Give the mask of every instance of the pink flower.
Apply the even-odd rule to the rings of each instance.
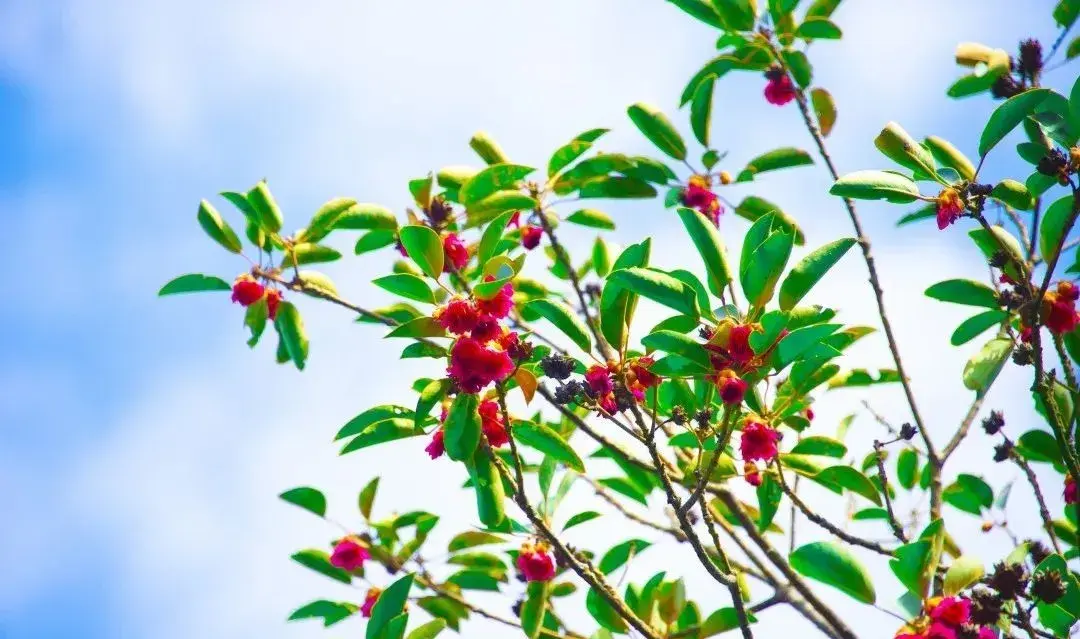
[[[531,251],[539,245],[543,235],[543,228],[533,225],[525,225],[521,230],[521,243],[524,248]]]
[[[978,639],[996,639],[997,635],[991,626],[987,626],[983,625],[985,626],[980,626],[978,633]]]
[[[585,376],[586,382],[594,392],[600,395],[606,395],[610,393],[614,390],[614,383],[607,366],[594,365],[587,370]]]
[[[497,319],[505,318],[514,307],[513,298],[514,290],[512,284],[506,282],[494,296],[488,299],[483,299],[477,298],[476,305],[480,311]],[[489,282],[494,281],[494,277],[489,275],[484,278],[484,282]]]
[[[270,321],[274,321],[276,318],[279,306],[282,299],[282,294],[276,289],[269,289],[266,292],[267,312],[268,310],[267,316]]]
[[[456,381],[463,391],[469,393],[476,393],[492,382],[505,380],[514,370],[513,362],[505,351],[488,348],[475,339],[467,337],[457,339],[451,351],[450,365],[447,370],[449,377]]]
[[[371,587],[367,592],[363,603],[360,609],[362,616],[366,618],[371,618],[373,608],[377,602],[381,594],[382,590],[377,587]]]
[[[443,238],[443,245],[445,257],[444,272],[462,271],[469,261],[469,254],[466,247],[457,234],[453,233],[448,233]]]
[[[953,625],[959,625],[967,622],[969,618],[971,605],[969,600],[959,597],[946,597],[939,602],[930,612],[931,619]]]
[[[724,212],[718,197],[711,189],[708,177],[699,175],[694,175],[689,179],[687,187],[683,190],[680,198],[683,205],[689,208],[693,208],[706,217],[715,225],[719,225],[719,216]]]
[[[943,622],[935,621],[930,626],[926,634],[926,639],[957,639],[956,630]]]
[[[762,483],[762,477],[756,465],[751,462],[746,462],[744,465],[744,470],[743,475],[746,482],[751,485],[757,487]]]
[[[613,415],[618,412],[618,404],[615,399],[614,394],[610,393],[599,400],[599,406],[601,410],[610,415]]]
[[[517,566],[527,581],[550,581],[555,575],[555,567],[554,562],[545,545],[538,543],[527,543],[522,546],[517,559]]]
[[[768,81],[764,91],[764,96],[769,103],[778,106],[786,105],[796,97],[796,90],[790,76],[779,67],[774,67],[764,73]]]
[[[769,463],[778,453],[777,443],[781,435],[774,429],[764,424],[753,421],[748,421],[743,428],[740,444],[740,449],[744,461],[750,461],[761,460]]]
[[[940,231],[944,229],[958,220],[964,209],[964,203],[957,190],[950,188],[946,188],[940,192],[936,202],[936,215],[937,225]]]
[[[717,383],[721,399],[725,405],[737,405],[742,403],[749,385],[730,369],[725,369],[718,374]]]
[[[265,292],[264,286],[248,274],[243,274],[236,278],[233,284],[231,298],[233,302],[238,303],[245,307],[249,306],[259,301],[263,296]]]
[[[445,305],[435,311],[434,318],[441,326],[451,333],[461,335],[473,330],[479,319],[479,313],[471,301],[460,298],[454,298]]]
[[[439,458],[445,453],[444,434],[443,430],[440,427],[434,434],[430,442],[426,448],[425,446],[425,451],[433,460]]]
[[[358,569],[362,566],[364,561],[370,558],[370,552],[362,545],[352,538],[346,537],[337,543],[330,558],[331,565],[344,570],[351,572]]]
[[[487,400],[480,404],[478,411],[481,417],[482,423],[482,431],[491,446],[496,447],[501,447],[509,442],[509,437],[501,413],[499,405],[495,401]]]
[[[1077,502],[1080,497],[1077,484],[1074,478],[1068,475],[1065,480],[1063,495],[1064,499],[1067,504],[1073,504]]]
[[[485,315],[478,320],[471,333],[471,337],[482,343],[485,343],[497,338],[501,335],[502,329],[497,320],[490,316]]]

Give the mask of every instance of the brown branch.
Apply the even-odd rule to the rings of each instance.
[[[875,440],[874,445],[876,453],[876,463],[879,480],[882,486],[882,492],[888,518],[888,522],[895,537],[902,543],[906,543],[908,541],[903,528],[895,514],[888,487],[888,479],[884,463],[884,456],[881,449],[883,445],[879,442]]]
[[[1061,550],[1054,530],[1053,521],[1036,475],[1028,462],[1015,451],[1014,445],[1010,438],[1003,434],[1003,438],[1009,448],[1009,457],[1024,473],[1035,495],[1044,527],[1050,539],[1056,553],[1061,554]]]
[[[588,483],[599,497],[609,504],[625,517],[630,520],[663,533],[669,534],[682,543],[687,541],[685,533],[681,530],[652,521],[630,510],[623,504],[615,498],[607,488],[588,475],[581,474],[577,475]]]
[[[982,393],[977,395],[957,430],[942,451],[941,456],[942,465],[952,455],[961,443],[968,433],[982,405],[987,392]]]

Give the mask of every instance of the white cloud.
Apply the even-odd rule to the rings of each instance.
[[[55,14],[30,1],[0,9],[4,66],[36,92],[48,132],[90,145],[117,187],[139,186],[153,203],[182,194],[191,202],[165,204],[168,214],[233,181],[270,175],[289,211],[311,209],[332,194],[402,204],[404,179],[441,165],[472,161],[463,143],[476,129],[489,129],[515,158],[537,163],[575,132],[597,125],[615,125],[609,148],[646,147],[625,122],[624,105],[643,99],[672,109],[683,79],[711,54],[711,36],[664,3],[562,0],[537,7],[521,3],[343,2],[97,2],[70,0]],[[396,478],[379,503],[444,512],[446,532],[472,521],[472,497],[457,490],[462,473],[448,463],[428,463],[415,441],[339,458],[330,439],[337,426],[372,403],[395,399],[410,404],[406,380],[436,372],[430,363],[397,361],[397,344],[374,340],[375,330],[350,325],[335,309],[304,306],[314,342],[309,370],[302,375],[273,365],[266,347],[251,355],[239,342],[235,308],[197,317],[211,336],[199,351],[149,369],[105,437],[86,449],[75,469],[57,469],[61,496],[48,502],[59,514],[16,503],[43,535],[19,534],[3,546],[14,576],[32,573],[26,561],[51,538],[46,521],[71,517],[111,538],[120,554],[112,624],[116,637],[323,636],[317,627],[280,623],[290,609],[312,598],[357,595],[308,574],[286,559],[298,547],[321,545],[337,532],[275,500],[276,493],[298,484],[318,485],[330,495],[334,516],[352,521],[355,492],[372,475]],[[949,57],[954,41],[984,36],[990,42],[1006,4],[972,13],[975,2],[910,6],[886,2],[849,3],[837,16],[849,37],[839,44],[815,45],[818,78],[837,95],[842,113],[833,144],[841,163],[876,162],[869,139],[885,119],[945,126],[938,96],[954,73]],[[957,248],[954,234],[917,234],[878,238],[874,249],[887,284],[886,300],[925,415],[938,442],[957,424],[971,396],[957,382],[967,350],[947,347],[947,333],[966,313],[928,302],[921,292],[945,273],[983,276],[973,250]],[[759,102],[760,77],[737,77],[720,84],[714,134],[738,161],[780,144],[806,144],[794,110],[774,111]],[[124,229],[103,270],[117,296],[149,292],[168,275],[209,259],[195,228],[161,246],[151,217],[145,228]],[[805,224],[811,247],[848,230],[839,205],[821,193],[829,182],[816,167],[757,182],[744,190],[775,198]],[[854,251],[816,293],[848,322],[877,325],[862,264]],[[657,207],[628,206],[617,238],[625,242],[653,234],[655,263],[673,267],[686,263],[685,241]],[[45,210],[45,218],[18,217],[32,247],[56,242],[52,210],[87,216],[93,207],[59,184],[61,206],[23,198],[15,210]],[[330,270],[343,289],[365,302],[374,297],[365,281],[380,261],[376,258]],[[827,426],[858,407],[861,394],[849,392],[822,403],[817,423]],[[643,555],[633,574],[670,567],[687,549],[670,544]],[[876,334],[850,353],[859,366],[889,366],[882,337]],[[896,388],[869,392],[875,408],[903,422],[906,407]],[[5,580],[0,596],[9,610],[47,584]],[[852,451],[865,451],[879,430],[862,416],[851,432]],[[879,634],[884,615],[860,609],[850,620],[860,634]],[[1023,399],[997,393],[991,399],[1019,421],[1033,421]],[[700,574],[690,584],[707,608],[727,599]],[[76,273],[75,265],[61,260],[44,276],[55,292]],[[969,518],[951,517],[977,550],[991,546]],[[861,210],[874,228],[896,216],[895,207],[865,206]],[[579,541],[595,549],[612,540],[605,529],[583,530]],[[986,437],[982,440],[960,466],[985,469]],[[761,623],[765,633],[786,627],[791,617],[770,612]],[[77,237],[61,234],[65,253],[76,254]],[[36,307],[54,314],[65,297]],[[1023,376],[1010,368],[1006,379],[1017,389]],[[875,574],[889,581],[884,564],[874,558]],[[819,536],[802,521],[800,540]],[[728,216],[724,232],[743,225]],[[14,466],[17,482],[31,472]]]

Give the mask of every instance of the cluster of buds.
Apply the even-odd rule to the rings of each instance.
[[[1052,177],[1063,186],[1069,184],[1070,176],[1080,170],[1080,147],[1072,147],[1067,155],[1058,148],[1051,149],[1038,161],[1036,168],[1039,173]]]
[[[601,414],[611,415],[629,409],[631,405],[644,400],[646,390],[660,384],[662,378],[648,370],[656,362],[649,356],[629,358],[620,362],[610,362],[605,365],[594,365],[587,369],[582,380],[570,379],[576,363],[572,360],[558,355],[552,355],[541,360],[541,368],[545,375],[560,382],[554,393],[556,403],[563,404],[574,402],[594,408]]]
[[[744,479],[753,486],[761,485],[761,476],[757,462],[761,462],[766,465],[778,456],[778,444],[782,437],[781,433],[755,416],[749,416],[743,425],[740,441],[740,451],[744,464]]]
[[[482,433],[490,446],[499,447],[506,445],[509,441],[509,435],[498,403],[490,398],[481,402],[478,408],[478,412],[481,419],[481,427]],[[444,432],[442,426],[445,422],[448,414],[447,410],[444,406],[440,419],[440,426],[433,435],[425,451],[433,460],[441,457],[445,452],[445,445]]]
[[[975,618],[972,599],[962,596],[932,597],[925,602],[923,615],[907,624],[897,632],[896,639],[995,639],[997,635],[991,624],[996,620],[984,622]],[[997,608],[1000,615],[1000,601]]]
[[[1043,55],[1041,43],[1034,39],[1026,39],[1019,44],[1019,55],[1017,59],[1010,58],[1010,67],[1009,71],[999,76],[991,87],[991,93],[995,99],[1008,99],[1036,86],[1043,67]]]
[[[513,308],[513,286],[508,282],[489,297],[483,298],[474,295],[470,298],[457,296],[436,310],[433,317],[447,331],[458,336],[450,350],[450,364],[447,370],[448,375],[457,385],[459,389],[467,393],[477,393],[491,383],[503,381],[513,373],[517,364],[531,356],[531,345],[519,339],[519,335],[500,324]],[[485,281],[493,281],[494,277],[488,276]]]
[[[796,89],[790,76],[780,65],[775,65],[766,71],[764,75],[768,82],[765,87],[764,92],[765,99],[771,104],[778,106],[782,106],[792,101],[796,96]]]
[[[249,273],[243,273],[234,280],[231,298],[234,303],[238,303],[245,307],[252,306],[265,298],[268,319],[272,321],[276,318],[278,309],[282,298],[281,292],[276,288],[268,288]]]
[[[719,226],[719,219],[724,211],[717,194],[711,190],[711,178],[707,175],[694,175],[689,178],[687,185],[680,194],[680,201],[685,206],[696,210],[712,222],[715,226]],[[729,184],[732,178],[725,172],[721,172],[720,179],[722,184]]]
[[[711,378],[718,388],[722,401],[729,406],[736,406],[742,403],[749,386],[744,378],[762,365],[770,355],[775,343],[759,355],[755,354],[749,342],[752,333],[761,329],[759,324],[740,324],[727,317],[715,327],[703,329],[702,337],[707,340],[704,346],[709,353],[711,364],[716,372]],[[777,342],[788,333],[785,329],[779,336]]]
[[[545,542],[537,539],[525,542],[520,548],[516,563],[517,567],[526,582],[537,581],[544,582],[552,580],[556,573],[556,567],[548,546]]]

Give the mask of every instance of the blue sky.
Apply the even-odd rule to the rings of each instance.
[[[488,129],[516,161],[539,163],[574,134],[597,125],[613,127],[604,149],[649,152],[624,115],[626,105],[644,99],[673,113],[683,82],[712,54],[712,33],[659,0],[555,0],[544,3],[319,0],[315,2],[79,0],[10,0],[0,5],[0,213],[9,235],[5,309],[0,324],[0,483],[7,498],[0,548],[0,637],[332,637],[313,625],[284,625],[290,609],[316,597],[353,597],[288,562],[290,551],[319,544],[333,532],[276,502],[278,491],[302,483],[325,488],[342,519],[349,518],[356,490],[377,473],[397,478],[382,504],[434,509],[448,501],[470,506],[455,469],[428,463],[405,446],[390,455],[337,457],[329,438],[347,418],[387,397],[408,401],[407,381],[431,373],[429,362],[397,362],[397,346],[332,309],[302,304],[314,340],[309,369],[302,375],[272,363],[272,352],[244,347],[240,313],[222,297],[154,298],[160,284],[181,272],[204,271],[230,278],[244,268],[204,238],[194,219],[198,199],[268,178],[294,227],[333,195],[405,207],[405,180],[445,165],[475,163],[465,143],[475,130]],[[812,47],[817,81],[835,94],[841,116],[830,143],[842,171],[887,166],[871,144],[883,123],[896,119],[915,135],[941,134],[973,154],[989,100],[948,101],[943,93],[957,73],[951,54],[957,41],[972,40],[1012,49],[1021,36],[1053,37],[1050,1],[1018,13],[1013,2],[849,0],[836,16],[846,39]],[[965,312],[931,305],[920,291],[949,275],[983,276],[983,266],[958,227],[945,235],[928,226],[895,233],[892,223],[906,208],[868,204],[860,207],[887,282],[887,299],[924,408],[941,439],[971,400],[958,375],[971,350],[948,347],[947,336]],[[731,151],[732,168],[760,152],[782,145],[810,146],[793,107],[777,110],[760,101],[760,76],[725,78],[717,94],[713,139]],[[806,227],[811,248],[849,231],[839,203],[823,194],[829,183],[820,165],[761,180],[741,190],[777,201]],[[653,235],[660,265],[682,266],[686,246],[661,207],[637,204],[604,207],[619,220],[616,243]],[[875,323],[862,263],[852,254],[817,293],[850,323]],[[387,299],[366,283],[390,262],[384,253],[345,261],[327,270],[347,296],[372,307]],[[999,391],[990,398],[1018,423],[1034,422],[1020,392]],[[819,403],[822,423],[832,424],[856,407],[861,396],[837,395]],[[860,366],[887,366],[883,339],[874,338],[851,354]],[[668,546],[644,555],[632,574],[648,575],[683,550]],[[903,419],[898,388],[872,393],[875,408]],[[863,609],[852,620],[867,635],[890,617]],[[990,446],[983,437],[963,461],[985,468]],[[1005,547],[1001,536],[973,539],[988,558]],[[864,445],[878,433],[864,416],[852,436]],[[959,529],[975,533],[978,522],[951,512]],[[1022,389],[1023,377],[1010,370],[999,385]],[[1068,89],[1074,71],[1067,68],[1049,80]],[[617,542],[584,530],[579,544]],[[745,226],[724,218],[733,245]],[[1009,162],[988,166],[991,177],[1009,174]],[[446,532],[468,519],[450,514]],[[786,618],[779,614],[762,627],[779,628]],[[998,487],[1013,475],[994,469]]]

